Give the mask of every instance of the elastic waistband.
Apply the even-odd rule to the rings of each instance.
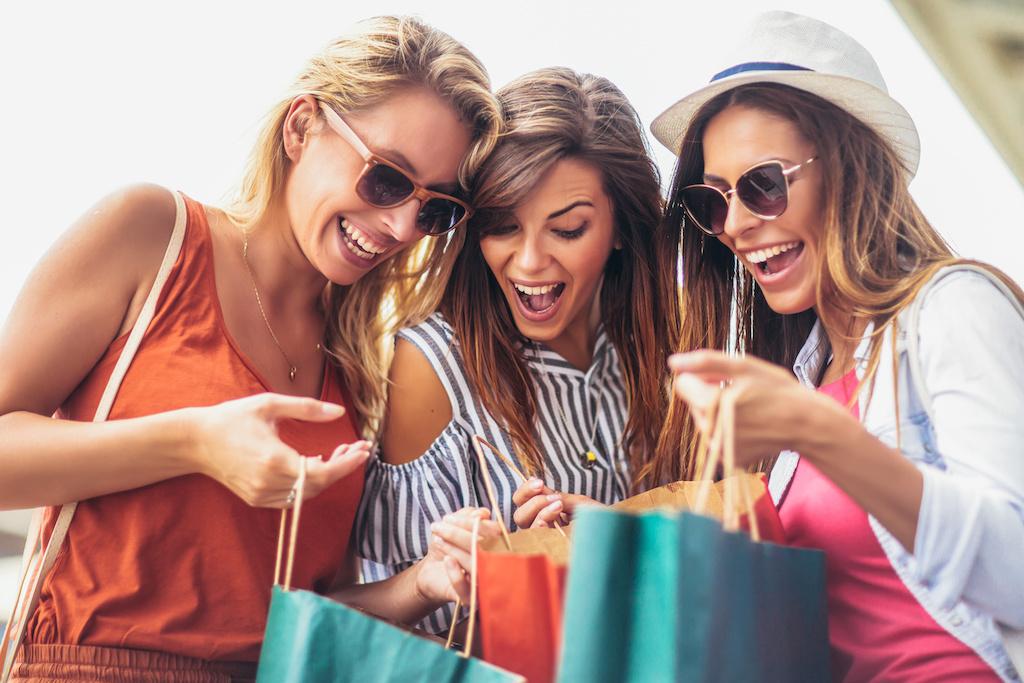
[[[105,683],[248,683],[255,680],[256,664],[252,662],[216,662],[162,652],[122,648],[58,644],[26,644],[19,650],[9,683],[42,683],[47,681]]]

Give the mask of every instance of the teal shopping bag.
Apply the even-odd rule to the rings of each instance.
[[[831,680],[825,585],[825,553],[760,542],[757,524],[751,524],[751,536],[738,531],[737,500],[751,522],[757,520],[749,490],[735,484],[731,405],[724,401],[713,416],[714,430],[703,442],[711,445],[701,469],[702,492],[693,508],[706,511],[711,476],[722,462],[725,474],[723,521],[689,511],[659,511],[637,514],[606,508],[582,508],[576,515],[569,566],[559,678],[563,682],[621,683],[696,682],[815,682]]]
[[[350,681],[360,683],[392,683],[411,681],[427,681],[441,683],[524,683],[522,677],[468,656],[469,643],[461,654],[437,642],[418,635],[309,591],[290,589],[292,571],[305,479],[304,457],[297,485],[283,583],[281,577],[287,509],[282,512],[274,586],[257,674],[257,683],[329,683]],[[474,527],[473,562],[475,569],[477,552]],[[474,604],[477,584],[475,572],[472,578]]]
[[[414,634],[312,592],[298,590],[286,591],[280,586],[274,588],[257,677],[257,683],[326,683],[338,681],[365,683],[388,683],[422,681],[456,683],[510,683],[524,681],[522,677],[445,648],[443,644]]]
[[[830,676],[823,552],[754,542],[746,534],[724,531],[719,521],[689,512],[630,514],[607,509],[588,508],[578,511],[574,532],[563,626],[560,681],[624,682],[693,681],[828,681]]]

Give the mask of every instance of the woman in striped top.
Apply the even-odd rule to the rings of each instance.
[[[523,76],[498,92],[507,131],[472,184],[476,212],[445,287],[437,314],[399,334],[391,371],[391,386],[380,451],[370,462],[357,528],[366,581],[394,575],[426,554],[432,541],[456,554],[465,536],[442,519],[461,508],[488,505],[471,437],[481,435],[517,462],[534,480],[526,482],[491,452],[485,455],[501,513],[511,528],[547,524],[585,499],[610,504],[625,497],[644,476],[668,402],[663,370],[671,343],[666,330],[678,329],[673,261],[668,236],[662,235],[658,173],[648,154],[637,115],[622,93],[606,79],[562,69],[545,69]],[[423,626],[436,632],[446,626],[450,612],[438,611]]]

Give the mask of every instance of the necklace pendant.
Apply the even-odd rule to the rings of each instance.
[[[289,380],[293,382],[294,382],[297,372],[297,368],[293,366],[292,365],[289,369]]]
[[[585,453],[580,455],[581,464],[584,468],[588,470],[592,470],[595,466],[597,459],[597,455],[591,450],[589,450]]]

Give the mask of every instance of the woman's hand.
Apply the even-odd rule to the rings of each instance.
[[[513,518],[517,526],[522,529],[528,528],[551,527],[555,522],[568,523],[577,507],[581,505],[601,505],[596,501],[584,495],[560,493],[548,488],[539,478],[531,478],[520,486],[513,494],[513,501],[517,507],[513,514]]]
[[[731,357],[721,352],[704,350],[670,356],[669,366],[675,376],[673,385],[676,395],[687,402],[698,428],[707,433],[710,414],[724,391],[734,406],[734,425],[736,466],[743,468],[785,450],[800,450],[803,442],[803,430],[809,422],[806,418],[811,412],[824,410],[843,416],[842,408],[830,399],[822,401],[820,396],[803,386],[787,371],[776,365],[751,357]]]
[[[277,422],[286,418],[312,422],[331,422],[343,416],[346,409],[339,405],[308,398],[266,393],[230,401],[208,407],[187,409],[187,420],[196,470],[218,481],[250,505],[258,507],[288,507],[289,495],[296,483],[302,455],[279,439]],[[307,458],[304,498],[314,497],[340,479],[355,471],[369,457],[370,442],[358,441],[351,444],[340,444],[328,458]]]
[[[417,576],[416,589],[423,599],[431,603],[442,604],[459,598],[468,605],[470,589],[469,575],[472,570],[472,532],[475,519],[479,519],[478,543],[501,534],[498,523],[489,520],[490,511],[482,508],[464,508],[444,517],[442,521],[431,524],[432,540],[427,554],[418,564],[419,570]]]

